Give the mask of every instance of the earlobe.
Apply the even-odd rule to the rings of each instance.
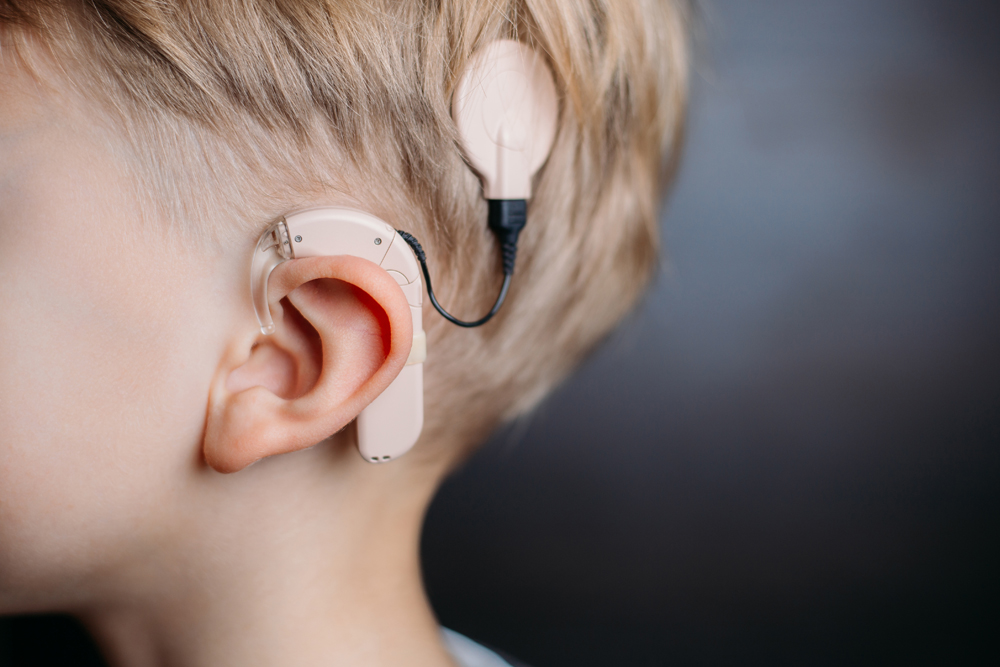
[[[311,447],[346,426],[394,380],[406,363],[413,337],[409,306],[401,289],[387,272],[368,260],[348,255],[295,259],[276,267],[269,280],[268,297],[276,327],[275,335],[248,337],[234,341],[235,350],[220,364],[211,389],[203,450],[206,462],[219,472],[235,472],[262,458]]]

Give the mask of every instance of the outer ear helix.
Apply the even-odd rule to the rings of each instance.
[[[350,208],[330,207],[303,211],[283,218],[265,232],[258,243],[251,267],[251,289],[255,308],[262,333],[269,334],[274,331],[268,300],[268,279],[274,268],[288,259],[338,255],[350,255],[369,260],[384,269],[402,290],[409,306],[413,334],[410,353],[405,367],[390,386],[358,417],[358,446],[362,457],[371,462],[386,462],[404,454],[418,439],[423,424],[423,397],[422,364],[426,356],[426,339],[422,327],[423,288],[419,269],[412,251],[387,223],[367,213]]]
[[[270,277],[269,296],[273,304],[283,300],[281,319],[276,321],[274,338],[244,339],[240,346],[244,353],[233,352],[213,381],[203,450],[207,464],[221,472],[235,472],[261,458],[311,447],[351,423],[397,380],[411,353],[412,319],[406,297],[389,274],[376,265],[358,257],[342,256],[304,258],[281,264]],[[304,385],[293,378],[303,372],[308,379]],[[292,380],[273,380],[275,372],[284,374]],[[275,387],[296,386],[292,392],[275,391]],[[230,379],[245,369],[240,378],[231,384]]]

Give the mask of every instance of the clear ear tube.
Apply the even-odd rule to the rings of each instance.
[[[290,241],[287,226],[283,218],[266,230],[257,243],[252,262],[251,273],[251,291],[254,308],[262,333],[266,335],[274,334],[275,328],[270,312],[267,297],[268,279],[274,268],[283,262],[295,258]]]

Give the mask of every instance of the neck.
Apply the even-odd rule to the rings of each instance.
[[[423,513],[433,491],[435,475],[402,466],[403,461],[376,467],[363,462],[351,448],[319,448],[259,463],[242,473],[222,478],[212,471],[200,473],[216,486],[185,495],[192,511],[177,534],[171,532],[161,545],[152,545],[142,567],[118,573],[103,602],[79,613],[113,665],[136,667],[178,665],[189,667],[228,665],[420,665],[444,667],[453,665],[441,643],[439,629],[423,589],[419,564],[419,536]],[[206,507],[227,507],[206,517]]]

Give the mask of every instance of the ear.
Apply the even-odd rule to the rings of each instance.
[[[203,450],[207,463],[218,472],[235,472],[264,457],[300,450],[314,445],[345,427],[394,380],[405,364],[412,344],[412,320],[406,298],[394,279],[376,264],[351,255],[290,260],[273,269],[268,285],[268,299],[276,329],[273,335],[249,335],[234,341],[212,381]]]

